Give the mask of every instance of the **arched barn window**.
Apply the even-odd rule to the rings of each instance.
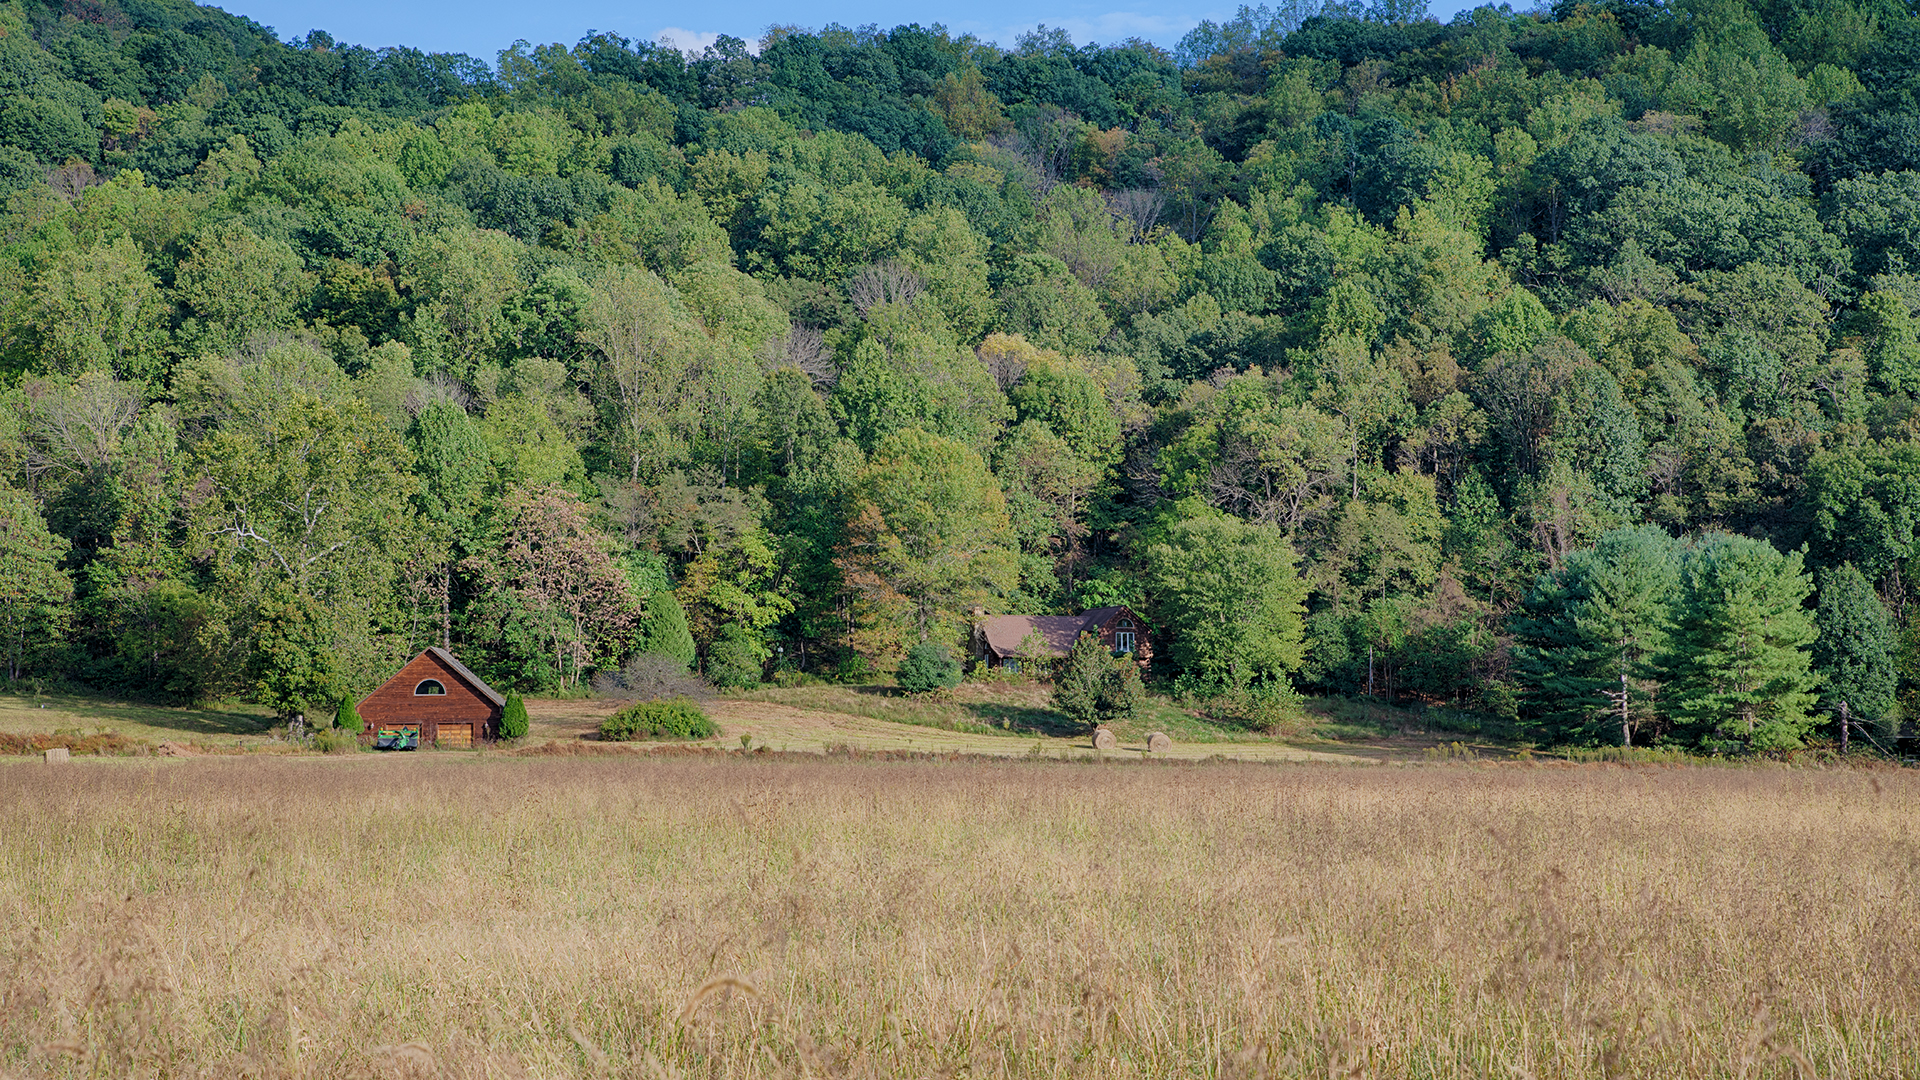
[[[446,690],[442,683],[436,680],[428,679],[418,684],[414,692],[415,696],[429,696],[446,695]]]

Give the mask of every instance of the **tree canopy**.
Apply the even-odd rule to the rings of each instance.
[[[286,712],[332,707],[426,644],[450,645],[491,681],[526,692],[568,686],[652,649],[745,684],[789,667],[841,678],[886,673],[922,641],[963,653],[977,618],[1128,604],[1155,624],[1154,678],[1446,703],[1509,717],[1537,740],[1789,747],[1832,727],[1837,701],[1883,724],[1920,696],[1914,592],[1920,510],[1920,21],[1898,4],[1831,10],[1783,4],[1482,6],[1442,24],[1408,3],[1260,5],[1199,26],[1174,50],[1037,31],[1004,46],[936,26],[781,28],[692,52],[599,32],[571,45],[514,43],[489,61],[273,32],[190,0],[0,2],[0,527],[6,673],[170,700],[248,693]]]

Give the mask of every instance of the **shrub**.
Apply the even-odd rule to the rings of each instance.
[[[654,652],[642,652],[630,657],[618,670],[606,670],[596,673],[592,683],[596,696],[612,699],[641,700],[682,697],[698,700],[710,697],[714,688],[700,675],[688,671],[686,666],[675,657]]]
[[[961,667],[948,646],[933,642],[923,642],[911,647],[897,669],[896,682],[903,691],[910,693],[924,693],[957,685],[961,678]]]
[[[637,702],[622,708],[606,719],[600,727],[600,738],[606,741],[625,741],[649,739],[701,739],[718,735],[718,728],[693,701],[682,699]]]
[[[343,730],[321,731],[313,736],[312,744],[315,749],[327,754],[350,753],[356,752],[360,749],[358,737],[350,731]]]
[[[1256,729],[1270,735],[1287,734],[1299,726],[1304,716],[1304,699],[1286,680],[1280,680],[1260,687],[1251,693],[1247,713],[1249,720]]]
[[[529,729],[529,717],[521,695],[516,692],[508,695],[500,725],[502,736],[507,739],[519,739],[525,737]]]
[[[1130,653],[1112,660],[1110,668],[1102,680],[1096,700],[1096,711],[1101,721],[1118,720],[1130,721],[1135,719],[1147,696],[1137,663]]]
[[[358,733],[364,730],[364,724],[350,698],[342,697],[337,706],[334,724],[336,728],[347,732]]]

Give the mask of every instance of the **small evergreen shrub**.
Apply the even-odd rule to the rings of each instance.
[[[645,641],[645,651],[671,657],[679,662],[683,671],[691,669],[696,661],[696,650],[684,609],[671,591],[663,590],[654,593],[647,600],[642,625]]]
[[[529,717],[522,697],[516,692],[508,695],[500,724],[501,734],[505,739],[520,739],[527,735],[529,728]]]
[[[600,727],[600,738],[605,741],[625,741],[659,739],[703,739],[718,735],[718,728],[693,701],[682,699],[637,702],[619,710],[607,718]]]
[[[350,698],[342,697],[338,704],[334,721],[335,728],[352,733],[358,733],[364,730],[364,724]]]
[[[1056,673],[1052,700],[1055,708],[1077,722],[1091,725],[1135,719],[1147,696],[1137,663],[1131,653],[1114,657],[1093,633],[1082,633]]]
[[[1102,721],[1118,720],[1131,721],[1135,719],[1146,698],[1146,692],[1137,663],[1130,653],[1114,659],[1110,668],[1102,682],[1096,700],[1096,711]]]
[[[896,671],[896,682],[903,691],[910,693],[923,693],[955,686],[960,682],[962,673],[959,662],[945,645],[933,642],[921,642],[909,650]]]
[[[1091,725],[1100,719],[1099,698],[1113,665],[1110,654],[1095,634],[1083,632],[1078,636],[1069,653],[1055,674],[1052,701],[1056,709],[1077,723]]]

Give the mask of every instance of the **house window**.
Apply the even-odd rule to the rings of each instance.
[[[1117,652],[1128,653],[1135,651],[1135,633],[1130,629],[1116,631],[1114,636],[1115,648]]]
[[[1020,660],[1012,658],[1007,658],[1002,661],[1002,667],[1008,674],[1018,674],[1020,670]]]
[[[440,681],[428,679],[418,684],[414,692],[415,696],[442,696],[446,694],[445,688]]]

